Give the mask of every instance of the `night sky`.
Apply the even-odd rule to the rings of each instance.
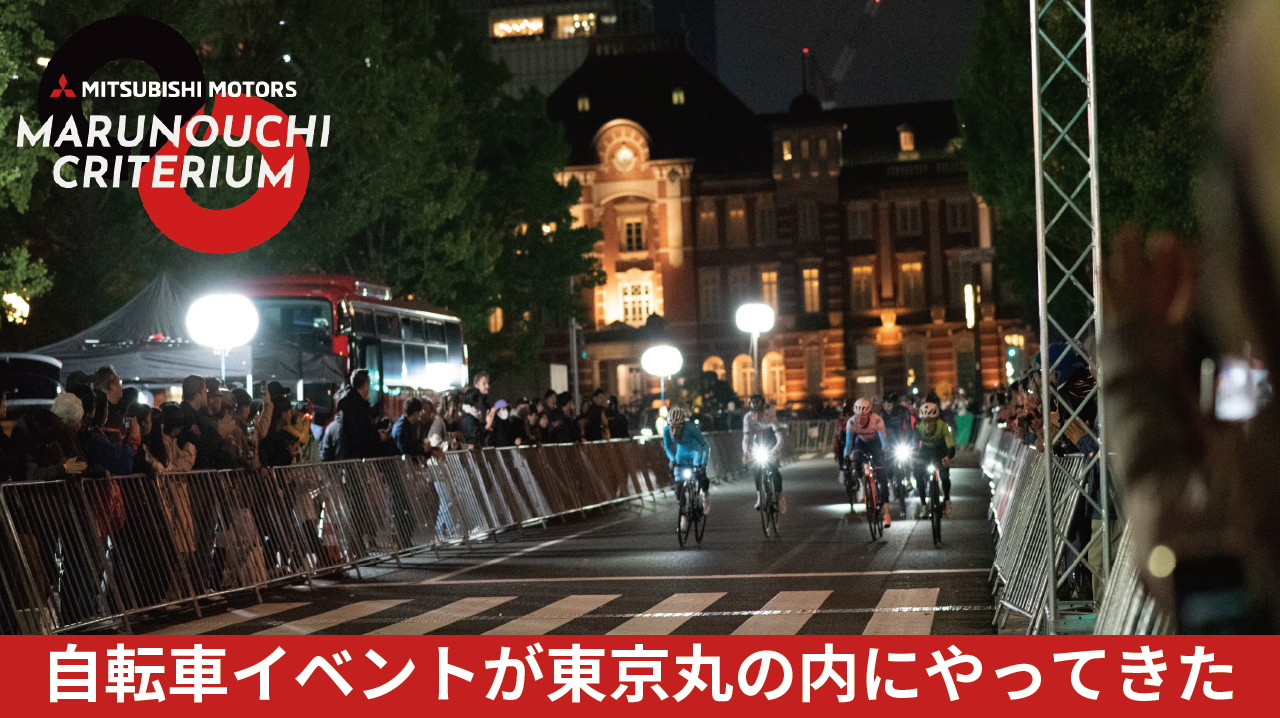
[[[800,91],[801,48],[809,47],[821,72],[829,75],[842,49],[852,37],[854,24],[863,11],[867,0],[716,0],[718,70],[721,80],[756,112],[783,112]],[[863,106],[954,98],[957,76],[980,12],[981,0],[881,0],[879,11],[855,47],[857,56],[835,98],[838,106]]]

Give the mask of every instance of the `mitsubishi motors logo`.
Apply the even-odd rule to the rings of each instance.
[[[122,182],[137,189],[145,209],[157,228],[176,243],[200,252],[225,253],[241,251],[265,242],[288,225],[305,196],[310,170],[308,148],[328,146],[329,116],[289,116],[266,98],[297,96],[295,82],[206,82],[201,61],[187,40],[166,24],[146,17],[118,16],[91,24],[69,37],[47,63],[37,98],[38,126],[19,116],[17,146],[51,146],[60,156],[53,168],[53,180],[64,189],[120,187]],[[197,204],[187,195],[187,187],[243,187],[256,178],[258,187],[250,198],[229,209],[208,209]],[[157,98],[154,111],[136,116],[83,115],[82,100],[96,97]],[[90,80],[106,64],[123,59],[141,60],[157,73],[159,81]],[[216,155],[208,158],[189,152],[193,148],[209,147],[221,138],[230,149],[252,142],[261,155]],[[67,165],[77,170],[75,180],[63,176]],[[215,100],[206,115],[206,98]]]
[[[57,97],[64,93],[68,97],[76,97],[75,93],[71,90],[67,88],[67,81],[65,75],[61,75],[59,79],[59,89],[55,89],[51,94],[52,97]]]

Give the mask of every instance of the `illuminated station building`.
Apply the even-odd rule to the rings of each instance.
[[[948,395],[958,388],[995,387],[1022,370],[1027,330],[992,275],[993,212],[973,194],[956,156],[960,132],[949,101],[824,111],[815,97],[802,93],[784,115],[756,116],[684,49],[681,39],[645,38],[597,39],[584,63],[549,96],[550,114],[565,125],[573,153],[560,181],[578,180],[584,188],[575,220],[601,229],[605,238],[594,249],[608,280],[587,297],[592,313],[580,368],[583,388],[602,387],[626,403],[649,398],[651,378],[641,372],[640,355],[655,342],[670,341],[683,351],[686,377],[713,370],[745,396],[755,381],[747,336],[734,326],[735,309],[746,302],[768,302],[777,312],[776,328],[760,338],[761,382],[753,385],[780,406],[828,404],[846,396],[878,396],[889,391]]]

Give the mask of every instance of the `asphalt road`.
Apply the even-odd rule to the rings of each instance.
[[[705,541],[680,549],[675,536],[675,499],[669,495],[501,535],[497,540],[401,560],[402,566],[366,567],[337,581],[318,581],[263,591],[261,604],[242,598],[210,605],[199,619],[191,609],[158,612],[134,625],[134,632],[233,634],[481,634],[738,634],[989,633],[992,608],[986,580],[994,550],[986,517],[987,486],[978,469],[953,469],[953,517],[943,523],[943,547],[934,548],[929,522],[895,518],[881,540],[872,544],[864,516],[851,511],[830,459],[795,462],[783,469],[788,511],[779,521],[780,537],[765,539],[754,504],[754,488],[747,480],[714,485]]]

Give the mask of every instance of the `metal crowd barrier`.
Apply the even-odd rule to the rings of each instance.
[[[1127,531],[1120,539],[1115,560],[1112,565],[1103,599],[1098,609],[1095,624],[1094,635],[1147,635],[1166,634],[1172,632],[1172,622],[1156,608],[1154,599],[1143,589],[1139,579],[1140,560],[1136,555]]]
[[[660,438],[450,452],[433,458],[391,457],[288,466],[258,471],[208,471],[65,481],[7,483],[0,486],[0,633],[51,633],[129,623],[135,615],[170,605],[191,604],[200,613],[200,599],[239,591],[259,591],[275,582],[299,580],[388,560],[449,545],[463,544],[595,507],[650,498],[674,485]],[[741,432],[709,432],[708,476],[722,481],[742,476]],[[787,430],[784,455],[826,450],[830,422],[798,422]]]
[[[786,454],[792,457],[809,454],[827,455],[833,447],[835,422],[830,420],[792,420],[787,422],[784,432],[787,439]]]

